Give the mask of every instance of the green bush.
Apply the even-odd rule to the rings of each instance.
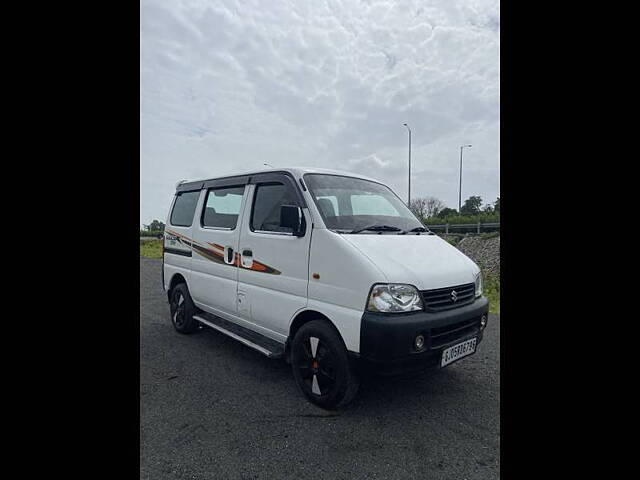
[[[483,271],[483,294],[488,298],[490,306],[490,313],[500,314],[500,277],[497,275],[493,275]]]
[[[156,236],[161,235],[165,232],[161,231],[156,231],[140,230],[140,237],[158,237]]]
[[[458,215],[453,215],[442,218],[433,218],[423,219],[423,223],[427,225],[456,224],[477,224],[478,222],[483,223],[500,223],[500,213],[484,213],[472,216]]]
[[[500,216],[499,212],[483,213],[477,215],[469,216],[455,214],[444,218],[434,218],[422,219],[423,224],[428,227],[435,225],[466,225],[463,227],[457,227],[449,229],[449,233],[465,234],[466,233],[476,233],[478,221],[482,224],[491,223],[500,223]],[[499,227],[491,227],[481,226],[481,233],[499,231]],[[439,227],[434,230],[437,234],[445,231],[444,227]]]

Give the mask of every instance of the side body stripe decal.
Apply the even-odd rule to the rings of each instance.
[[[282,274],[279,270],[255,260],[250,268],[242,266],[240,259],[240,255],[236,252],[233,264],[224,262],[224,247],[218,244],[212,243],[208,243],[206,247],[179,233],[169,230],[165,231],[170,234],[177,237],[179,243],[192,247],[193,251],[207,259],[216,263],[243,268],[264,273],[276,275]],[[171,253],[177,253],[169,251],[172,249],[167,248],[164,250]],[[180,251],[180,254],[187,254],[187,252]],[[192,256],[189,251],[187,256]]]

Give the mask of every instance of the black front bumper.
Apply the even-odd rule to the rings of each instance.
[[[388,314],[365,312],[362,318],[360,340],[360,353],[350,355],[360,373],[376,373],[390,375],[414,372],[440,366],[441,353],[444,349],[468,339],[477,337],[477,344],[482,340],[483,331],[480,327],[480,320],[483,315],[488,315],[489,303],[485,297],[480,297],[470,304],[452,309],[436,312],[423,311],[405,314]],[[414,342],[417,334],[423,334],[425,341],[424,347],[420,352],[415,349]]]

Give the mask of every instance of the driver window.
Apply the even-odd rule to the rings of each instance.
[[[251,223],[251,228],[253,231],[280,232],[291,233],[292,229],[288,227],[282,227],[280,224],[280,210],[282,205],[298,205],[295,193],[289,185],[285,185],[281,183],[269,183],[267,184],[258,184],[255,190]]]

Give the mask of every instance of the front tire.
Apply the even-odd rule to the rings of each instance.
[[[173,326],[179,333],[188,334],[197,330],[198,326],[198,322],[192,318],[195,313],[195,306],[191,298],[186,284],[182,283],[174,287],[171,293],[170,308],[171,318]]]
[[[346,348],[341,338],[335,329],[326,320],[315,320],[307,323],[300,328],[295,335],[291,347],[291,362],[294,378],[299,388],[310,402],[324,409],[333,410],[339,409],[348,405],[356,395],[359,385],[359,378],[350,364]]]

